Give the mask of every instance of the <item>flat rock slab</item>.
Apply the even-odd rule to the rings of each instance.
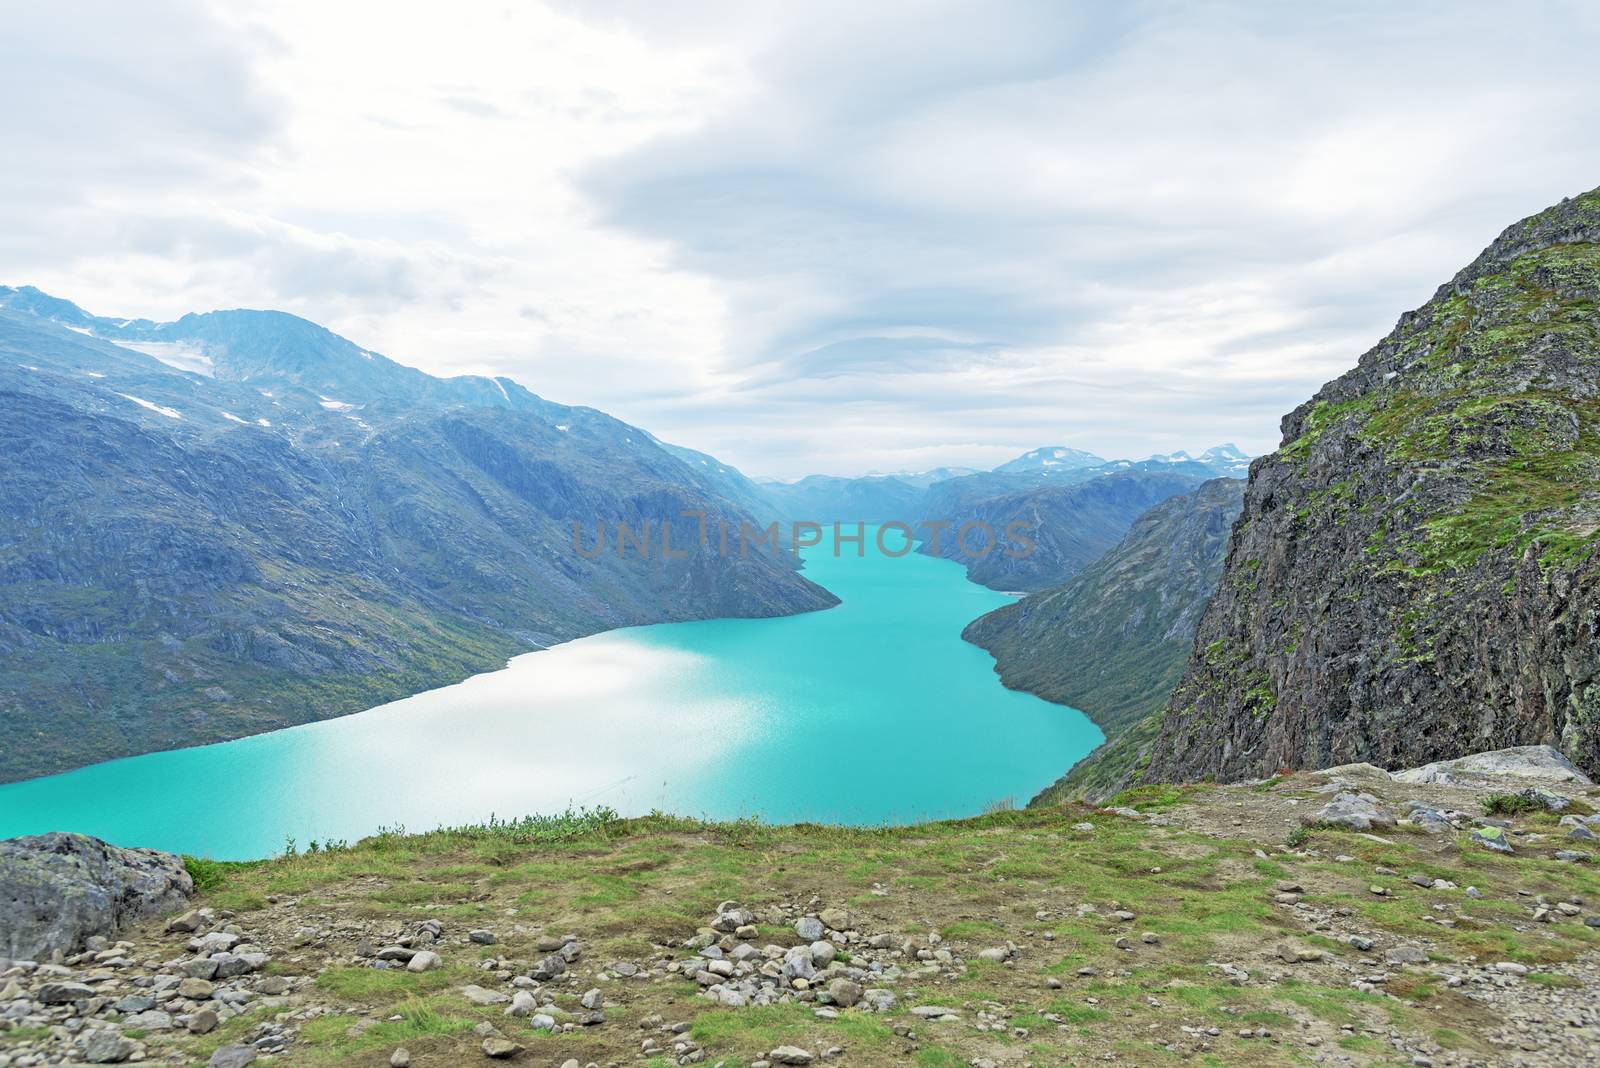
[[[1394,781],[1411,784],[1474,785],[1486,780],[1507,778],[1592,785],[1591,779],[1553,747],[1545,745],[1515,747],[1470,755],[1397,772],[1392,775]]]

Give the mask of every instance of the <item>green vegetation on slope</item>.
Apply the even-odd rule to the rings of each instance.
[[[1567,963],[1600,947],[1600,932],[1565,912],[1542,924],[1530,920],[1540,901],[1600,900],[1600,868],[1554,859],[1559,841],[1519,839],[1517,856],[1491,855],[1460,834],[1429,835],[1401,828],[1380,837],[1314,827],[1285,843],[1320,783],[1299,776],[1254,788],[1142,787],[1112,799],[1146,815],[1137,820],[1076,805],[998,812],[970,820],[876,829],[703,822],[656,815],[624,821],[605,811],[412,835],[388,831],[357,844],[213,870],[202,900],[272,954],[272,972],[295,983],[295,1005],[318,1005],[299,1028],[290,1063],[380,1065],[401,1045],[422,1063],[479,1059],[477,1026],[488,1022],[525,1047],[531,1063],[626,1061],[674,1024],[715,1063],[748,1064],[783,1043],[818,1052],[838,1045],[852,1065],[961,1064],[1016,1055],[1041,1063],[1151,1062],[1290,1065],[1338,1042],[1357,1065],[1411,1063],[1411,1050],[1494,1061],[1503,1010],[1481,999],[1507,985],[1449,987],[1435,973],[1489,974],[1497,960],[1522,963],[1540,988],[1563,988]],[[726,900],[755,911],[759,945],[803,942],[788,925],[763,919],[769,909],[848,910],[859,934],[913,947],[880,982],[896,995],[889,1010],[822,1013],[805,1001],[750,1007],[720,1006],[666,962],[695,959],[687,945]],[[468,984],[497,991],[541,955],[539,939],[568,931],[584,943],[571,981],[545,984],[558,1012],[577,1012],[580,992],[598,986],[605,995],[605,1023],[552,1034],[462,996]],[[425,972],[372,968],[354,948],[415,929],[422,920],[442,923],[441,967]],[[250,1013],[207,1036],[169,1035],[164,1046],[200,1060],[252,1029]],[[1425,948],[1412,964],[1387,964],[1385,985],[1351,986],[1396,947]],[[912,1014],[917,1005],[947,1005],[962,1019],[937,1023]],[[978,952],[1010,942],[1019,948],[1009,964],[981,960]],[[174,936],[153,934],[140,956],[170,955]],[[650,973],[630,979],[596,977],[632,961]],[[497,936],[489,946],[467,940],[479,928]]]
[[[1105,732],[1108,742],[1034,801],[1046,803],[1068,796],[1103,797],[1127,782],[1154,733],[1147,719],[1160,708],[1180,678],[1200,615],[1220,576],[1231,526],[1242,504],[1243,481],[1219,478],[1159,504],[1140,516],[1120,543],[1067,583],[991,612],[970,624],[963,636],[991,652],[1004,684],[1083,711]]]

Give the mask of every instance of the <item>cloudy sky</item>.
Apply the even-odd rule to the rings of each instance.
[[[1235,441],[1254,452],[1276,445],[1278,417],[1346,367],[1511,221],[1600,182],[1600,15],[1593,4],[1341,3],[1327,5],[1008,2],[457,2],[0,2],[0,121],[9,163],[0,170],[0,283],[37,285],[104,315],[166,317],[219,307],[282,307],[433,373],[506,373],[553,400],[593,405],[762,475],[990,465],[1039,444],[1064,444],[1118,457]]]

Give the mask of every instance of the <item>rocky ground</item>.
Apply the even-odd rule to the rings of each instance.
[[[503,1059],[529,1065],[1092,1065],[1593,1065],[1600,1054],[1600,881],[1588,818],[1600,789],[1514,759],[1477,774],[1462,768],[1396,777],[1363,765],[1239,786],[1138,789],[1099,809],[1069,806],[882,831],[584,817],[411,836],[386,834],[352,846],[241,866],[189,862],[201,890],[182,913],[144,920],[53,959],[0,961],[0,1068],[65,1063],[448,1065]]]

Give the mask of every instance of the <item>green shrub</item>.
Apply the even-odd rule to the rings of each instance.
[[[1485,813],[1489,815],[1513,815],[1549,811],[1550,807],[1547,800],[1534,791],[1529,790],[1518,793],[1496,793],[1487,796],[1482,803]]]

